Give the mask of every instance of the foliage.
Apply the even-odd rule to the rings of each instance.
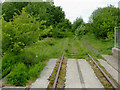
[[[23,86],[30,80],[38,77],[41,71],[44,67],[46,64],[45,60],[47,60],[51,58],[57,58],[61,56],[63,52],[66,42],[66,38],[65,40],[64,37],[72,36],[71,31],[71,24],[68,19],[65,19],[65,15],[61,7],[56,7],[53,5],[51,6],[49,2],[44,2],[36,3],[34,2],[22,3],[14,2],[16,3],[8,2],[3,4],[3,8],[2,27],[2,55],[3,53],[2,62],[3,66],[2,67],[2,78],[6,76],[7,76],[7,83],[10,84],[18,86],[18,85]],[[63,39],[57,39],[59,38],[63,38]],[[54,37],[56,38],[54,40],[53,36]]]
[[[8,22],[8,21],[12,20],[14,15],[19,14],[20,14],[21,11],[23,7],[27,6],[28,2],[18,2],[20,3],[16,2],[4,2],[2,5],[2,14],[4,18],[4,20]]]
[[[65,18],[65,14],[64,13],[60,7],[56,7],[53,5],[51,6],[49,2],[43,2],[37,3],[39,2],[32,2],[34,3],[29,3],[28,6],[25,7],[26,13],[27,11],[30,15],[31,14],[39,20],[44,20],[48,22],[46,24],[47,26],[52,25],[57,25],[55,24],[61,22],[61,20]]]
[[[45,62],[41,62],[37,64],[34,65],[36,66],[31,67],[28,73],[30,79],[35,79],[33,78],[39,77],[40,72],[41,72],[46,64]]]
[[[104,39],[108,39],[109,40],[113,39],[114,27],[118,26],[117,25],[118,19],[118,8],[116,8],[111,5],[110,6],[102,8],[99,8],[93,12],[90,18],[90,22],[91,24],[90,28],[97,38],[98,37]]]
[[[110,40],[110,41],[96,38],[94,34],[88,33],[82,37],[82,40],[84,40],[91,46],[97,50],[98,50],[99,53],[107,55],[111,55],[112,53],[112,49],[114,46],[114,40]]]
[[[6,76],[9,72],[10,73],[11,70],[17,62],[20,62],[20,58],[19,57],[14,55],[15,54],[10,53],[12,54],[8,53],[2,58],[2,77]]]
[[[43,25],[41,25],[47,22],[43,21],[35,21],[37,20],[23,10],[21,15],[17,16],[15,16],[13,21],[12,22],[8,22],[4,21],[4,18],[2,21],[2,26],[3,24],[2,28],[3,30],[2,35],[3,39],[2,43],[3,43],[2,49],[3,47],[3,52],[7,51],[14,52],[16,54],[21,53],[19,52],[23,51],[24,46],[26,46],[38,41],[42,36],[47,35],[51,29],[53,27],[48,27],[48,29]],[[41,30],[41,27],[44,27],[44,30]]]
[[[55,37],[61,38],[66,37],[70,34],[71,30],[71,26],[72,28],[70,21],[69,23],[69,19],[68,21],[67,19],[57,24],[53,31],[53,37],[57,38]]]
[[[85,29],[85,27],[82,23],[82,25],[78,27],[75,31],[75,35],[78,39],[82,38],[82,36],[86,34]]]
[[[81,17],[79,18],[75,18],[77,19],[73,22],[72,29],[73,33],[80,25],[84,24],[84,22],[82,18]]]
[[[22,63],[19,63],[18,65],[17,63],[13,70],[7,77],[7,82],[8,84],[12,84],[17,86],[21,86],[25,85],[28,81],[27,78],[28,80],[27,70],[26,66]]]
[[[25,50],[21,53],[20,57],[23,63],[27,66],[31,66],[39,62],[38,61],[37,59],[36,61],[36,54],[30,50]]]

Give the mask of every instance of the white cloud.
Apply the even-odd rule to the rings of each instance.
[[[99,7],[103,7],[111,4],[115,6],[116,8],[118,5],[118,1],[120,0],[73,0],[75,1],[71,0],[54,0],[54,4],[57,6],[61,6],[63,9],[64,12],[65,10],[66,18],[68,18],[72,23],[76,18],[81,16],[84,20],[86,23],[88,21],[89,17],[93,11]]]

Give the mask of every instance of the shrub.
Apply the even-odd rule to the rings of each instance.
[[[84,22],[82,18],[83,17],[81,17],[77,18],[73,23],[72,28],[73,33],[80,25],[84,24]]]
[[[50,45],[54,45],[54,41],[56,41],[52,38],[45,38],[44,40],[46,41],[44,42]]]
[[[28,66],[31,65],[33,65],[37,63],[38,61],[36,59],[36,54],[32,51],[27,49],[23,51],[20,55],[22,57],[20,57],[23,63]]]
[[[99,38],[111,40],[115,37],[113,37],[114,35],[114,27],[116,27],[118,22],[119,21],[118,16],[119,9],[111,5],[103,8],[99,8],[93,12],[90,18],[91,25],[89,29],[94,33],[97,38]]]
[[[27,82],[28,77],[27,70],[26,66],[22,63],[19,63],[19,65],[18,63],[7,77],[7,83],[10,84],[18,86],[24,86]]]
[[[47,52],[41,52],[38,56],[37,60],[40,62],[44,61],[50,57],[48,56]]]
[[[5,55],[4,56],[2,59],[2,77],[6,76],[11,70],[14,66],[14,64],[17,64],[15,63],[20,62],[20,60],[19,56],[17,56],[12,53],[11,54],[9,53]]]
[[[75,31],[75,36],[80,39],[80,37],[81,39],[84,34],[85,36],[85,26],[84,25],[80,25]]]
[[[34,67],[31,67],[28,73],[29,73],[29,79],[33,79],[38,77],[40,73],[43,69],[46,64],[45,62],[41,62],[37,64],[36,63]]]

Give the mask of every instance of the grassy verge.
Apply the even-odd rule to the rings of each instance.
[[[88,44],[94,48],[99,52],[102,54],[105,54],[112,55],[112,49],[114,46],[114,42],[112,39],[111,41],[101,40],[97,39],[93,34],[88,34],[84,36],[83,35],[82,40],[85,40]]]
[[[4,55],[3,59],[2,57],[2,62],[3,66],[2,67],[3,69],[2,73],[3,77],[7,76],[6,83],[6,85],[10,85],[11,87],[11,85],[20,86],[24,86],[28,83],[30,83],[30,82],[35,80],[35,79],[40,76],[39,75],[42,70],[46,64],[47,60],[50,58],[56,58],[61,57],[61,56],[63,52],[66,41],[66,39],[59,39],[47,38],[43,40],[26,47],[24,49],[21,54],[16,55],[12,54],[13,53]]]

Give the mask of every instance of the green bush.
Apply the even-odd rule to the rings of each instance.
[[[44,42],[50,45],[54,45],[55,40],[53,39],[55,38],[45,38],[44,40],[46,41]]]
[[[7,77],[7,83],[10,84],[17,86],[24,86],[28,81],[28,77],[27,70],[26,66],[22,63],[18,63],[20,64],[16,64],[16,65],[9,75]]]
[[[2,59],[2,77],[6,76],[9,72],[10,73],[11,70],[17,62],[20,62],[20,57],[15,55],[11,53],[9,53],[5,55],[4,56]]]
[[[45,62],[41,62],[37,64],[34,65],[36,66],[31,67],[28,73],[30,79],[32,79],[37,78],[40,74],[40,73],[43,69],[46,64]]]
[[[28,66],[30,65],[34,65],[35,64],[38,62],[38,59],[36,59],[36,55],[33,51],[29,50],[25,50],[19,55],[22,57],[20,57],[23,63]]]
[[[114,37],[114,27],[116,27],[118,22],[119,21],[118,16],[119,9],[111,5],[103,8],[99,8],[93,12],[90,18],[90,25],[89,29],[94,33],[97,38],[107,39],[108,40],[112,40]]]
[[[45,54],[48,52],[43,52],[45,53],[41,52],[38,56],[37,60],[40,62],[47,60],[49,58],[48,54]]]
[[[80,17],[78,18],[73,22],[72,29],[73,32],[79,27],[83,24],[84,24],[84,22],[82,18]]]
[[[83,24],[79,26],[75,31],[75,35],[78,39],[82,38],[82,36],[86,34],[85,30],[85,26]]]
[[[20,14],[21,11],[23,7],[27,6],[28,2],[18,2],[20,3],[16,2],[6,2],[2,3],[2,13],[5,20],[5,21],[9,21],[13,19],[13,17],[16,13],[19,14]]]

